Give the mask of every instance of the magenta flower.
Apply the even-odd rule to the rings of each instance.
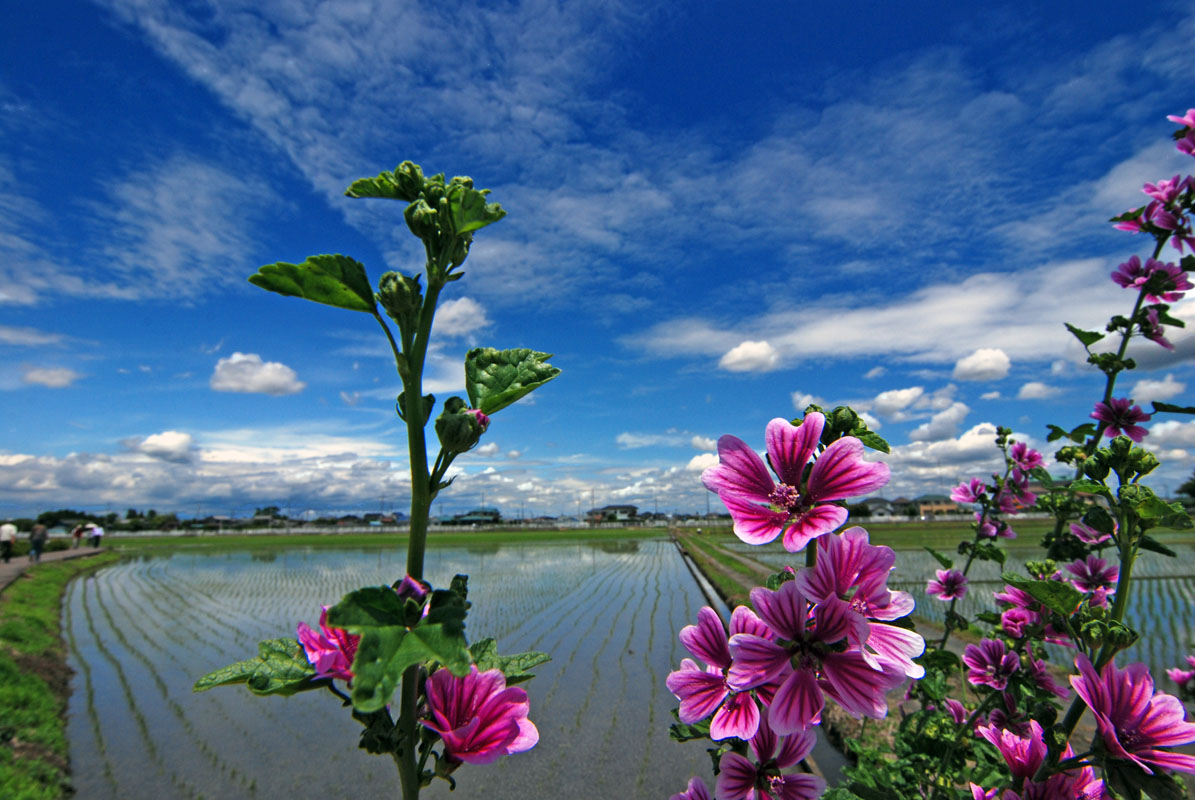
[[[1026,444],[1022,442],[1014,442],[1010,449],[1010,456],[1019,470],[1026,473],[1037,467],[1042,466],[1044,462],[1041,453],[1031,448]]]
[[[994,689],[1002,690],[1006,688],[1009,677],[1021,667],[1018,655],[1014,652],[1007,651],[1004,643],[998,640],[984,639],[978,644],[968,644],[964,651],[963,662],[969,668],[968,681],[974,685],[986,685]]]
[[[1153,768],[1174,769],[1195,774],[1195,756],[1176,753],[1162,748],[1185,745],[1195,742],[1195,725],[1185,721],[1185,710],[1177,698],[1163,693],[1155,693],[1153,679],[1144,663],[1134,663],[1121,670],[1111,663],[1105,665],[1099,675],[1085,655],[1079,655],[1074,662],[1080,674],[1069,678],[1073,687],[1091,709],[1106,748],[1112,757],[1133,761],[1147,773],[1153,774]]]
[[[420,720],[423,725],[439,734],[443,741],[445,758],[473,764],[488,764],[505,755],[526,751],[538,743],[539,733],[534,724],[527,718],[529,704],[526,692],[519,687],[507,687],[504,675],[498,668],[481,672],[473,665],[469,674],[464,677],[456,677],[447,668],[441,668],[432,673],[426,682],[427,703],[430,719]]]
[[[464,413],[472,415],[479,424],[481,432],[484,433],[488,428],[492,419],[480,410],[478,409],[466,409]]]
[[[1168,115],[1167,118],[1170,121],[1183,126],[1186,128],[1195,128],[1195,109],[1188,109],[1188,110],[1185,116],[1178,116]]]
[[[704,782],[698,777],[693,777],[690,781],[686,791],[672,795],[669,800],[713,800]]]
[[[686,724],[692,724],[713,715],[709,735],[716,741],[732,737],[748,740],[756,733],[760,718],[758,707],[750,691],[739,692],[727,685],[726,674],[731,665],[727,633],[713,608],[703,607],[698,613],[698,624],[684,627],[678,636],[688,651],[708,665],[703,669],[691,659],[683,659],[679,670],[670,673],[666,680],[667,688],[680,700],[679,719]],[[771,638],[771,630],[746,606],[738,606],[732,614],[729,634],[748,633],[767,638]]]
[[[843,437],[830,444],[815,461],[803,493],[801,487],[806,466],[820,440],[825,418],[821,413],[811,412],[797,427],[780,418],[771,420],[766,429],[766,447],[770,462],[781,482],[773,482],[762,459],[739,438],[727,435],[720,438],[718,444],[720,464],[704,471],[701,479],[706,488],[717,493],[734,520],[734,532],[748,544],[770,543],[783,532],[783,546],[790,552],[800,551],[812,540],[841,526],[848,516],[848,510],[832,502],[874,491],[889,482],[889,469],[885,463],[863,461],[863,444],[856,437]]]
[[[1169,678],[1182,690],[1186,689],[1187,687],[1195,677],[1195,656],[1186,656],[1187,663],[1192,668],[1186,671],[1179,667],[1169,668],[1166,671]]]
[[[1047,753],[1043,730],[1038,722],[1030,720],[1027,735],[989,725],[977,727],[977,732],[999,750],[1005,760],[1014,779],[1021,784],[1021,794],[1011,790],[985,792],[975,784],[970,784],[973,798],[996,798],[1003,800],[1101,800],[1106,796],[1103,781],[1095,778],[1094,770],[1089,766],[1052,775],[1043,783],[1033,783],[1032,778],[1041,766]],[[1064,760],[1074,756],[1069,744],[1060,757]]]
[[[1070,690],[1056,682],[1045,661],[1040,661],[1035,659],[1027,652],[1022,662],[1022,667],[1039,689],[1050,692],[1060,698],[1067,698],[1070,694]]]
[[[1094,555],[1089,555],[1084,559],[1080,559],[1066,565],[1065,569],[1076,577],[1070,581],[1079,591],[1088,592],[1093,592],[1100,588],[1106,589],[1109,593],[1114,593],[1119,574],[1119,569],[1115,564],[1109,565],[1107,561]]]
[[[342,629],[327,627],[327,607],[323,605],[319,625],[320,629],[318,633],[304,622],[297,623],[297,636],[308,660],[316,669],[316,678],[336,678],[349,682],[353,676],[351,668],[361,635],[350,634]]]
[[[788,581],[775,591],[760,587],[751,590],[750,598],[764,624],[784,643],[751,634],[736,634],[728,640],[733,662],[727,678],[730,686],[742,691],[784,677],[770,705],[771,724],[776,733],[783,735],[802,731],[819,722],[827,694],[850,713],[881,718],[888,713],[884,695],[904,679],[903,671],[881,659],[878,670],[852,641],[867,641],[868,623],[852,612],[846,603],[832,595],[812,608],[794,581]]]
[[[422,602],[429,590],[429,586],[425,583],[419,580],[413,578],[409,575],[405,575],[395,590],[398,596],[403,599],[410,598],[418,602]]]
[[[815,740],[814,732],[810,730],[779,738],[769,724],[761,724],[757,734],[750,739],[749,745],[754,761],[733,752],[727,752],[721,757],[715,792],[718,800],[814,800],[822,795],[826,782],[818,776],[802,773],[785,775],[780,771],[794,766],[811,753]]]
[[[1001,616],[1001,627],[1012,638],[1023,638],[1026,634],[1026,628],[1039,623],[1039,615],[1025,608],[1013,607],[1004,611]]]
[[[1143,265],[1138,257],[1134,255],[1127,262],[1120,264],[1112,276],[1113,281],[1124,288],[1139,290],[1146,290],[1145,301],[1150,303],[1175,302],[1183,297],[1185,292],[1192,288],[1186,272],[1175,264],[1159,262],[1149,257]]]
[[[1108,541],[1112,538],[1110,534],[1102,533],[1083,523],[1079,522],[1075,522],[1070,525],[1071,533],[1082,542],[1089,545],[1098,545]]]
[[[848,641],[859,648],[871,666],[879,669],[882,662],[900,669],[908,677],[918,679],[924,676],[924,668],[911,660],[924,652],[925,640],[913,631],[886,623],[906,616],[912,612],[915,602],[908,592],[888,590],[886,581],[895,563],[895,553],[890,547],[870,545],[868,532],[860,527],[852,527],[840,534],[818,538],[818,558],[814,568],[803,570],[796,576],[796,583],[804,595],[815,602],[823,602],[833,596],[847,603],[853,616],[870,624],[865,627],[857,624],[848,627]],[[866,640],[852,638],[854,634],[867,630]]]
[[[979,478],[972,478],[969,483],[960,484],[951,493],[950,498],[953,502],[966,504],[979,502],[981,497],[986,494],[987,487],[983,480]]]
[[[1174,345],[1165,336],[1165,328],[1159,320],[1159,312],[1157,307],[1148,307],[1146,311],[1146,318],[1139,323],[1141,333],[1144,337],[1168,350],[1174,351]]]
[[[954,569],[946,570],[936,570],[936,578],[928,580],[926,588],[926,594],[934,596],[943,601],[960,599],[966,595],[968,586],[968,579],[961,571]]]
[[[1002,537],[1003,538],[1016,538],[1016,535],[1012,528],[1003,520],[994,520],[985,518],[982,512],[975,512],[974,517],[978,525],[978,532],[983,536],[990,538]],[[1001,498],[1008,497],[1002,493]]]
[[[1105,433],[1112,438],[1122,435],[1126,435],[1135,442],[1140,442],[1149,432],[1136,423],[1149,421],[1151,415],[1142,411],[1139,406],[1133,405],[1131,398],[1111,398],[1108,403],[1097,402],[1093,411],[1089,416],[1105,424]]]

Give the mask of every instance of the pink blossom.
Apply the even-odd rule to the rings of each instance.
[[[1173,178],[1160,180],[1156,183],[1145,183],[1142,191],[1155,200],[1164,204],[1171,204],[1185,189],[1188,182],[1177,174]]]
[[[1168,350],[1174,351],[1174,346],[1165,336],[1165,331],[1163,326],[1159,320],[1159,312],[1157,307],[1151,307],[1146,310],[1146,318],[1140,324],[1140,329],[1143,336]]]
[[[507,687],[504,674],[497,669],[480,672],[472,665],[469,675],[458,677],[445,668],[437,669],[426,681],[427,702],[430,718],[421,720],[423,725],[439,734],[443,741],[445,758],[475,764],[488,764],[505,755],[526,751],[538,742],[539,734],[535,725],[527,718],[529,704],[526,692],[518,687]]]
[[[751,600],[761,618],[782,643],[752,634],[736,634],[728,640],[733,662],[727,678],[730,686],[741,690],[751,688],[785,676],[770,705],[771,725],[778,734],[791,734],[805,729],[819,722],[827,694],[850,713],[880,718],[888,714],[884,695],[904,679],[903,672],[882,660],[877,670],[857,646],[844,640],[866,641],[868,623],[850,611],[849,606],[834,595],[811,607],[794,580],[774,591],[759,587],[751,591]]]
[[[965,596],[967,592],[968,579],[961,571],[954,569],[944,570],[936,570],[936,578],[928,580],[926,588],[926,594],[934,596],[943,601],[959,599]]]
[[[847,510],[833,502],[877,490],[889,481],[889,469],[885,463],[863,461],[863,444],[856,437],[843,437],[830,444],[815,461],[803,492],[801,487],[806,466],[820,440],[825,420],[822,414],[812,411],[797,427],[781,418],[771,420],[766,429],[766,447],[770,462],[780,480],[778,484],[772,480],[762,459],[739,438],[727,435],[720,438],[718,444],[720,464],[704,471],[701,479],[706,488],[717,493],[734,520],[734,533],[749,544],[766,544],[783,533],[783,546],[790,552],[800,551],[812,540],[841,526],[848,516]]]
[[[418,602],[422,602],[429,590],[428,584],[413,578],[409,575],[405,575],[395,590],[398,596],[403,599],[410,598]]]
[[[308,660],[316,669],[316,678],[336,678],[349,682],[353,676],[351,668],[361,635],[350,634],[342,629],[328,627],[326,623],[328,607],[323,605],[319,625],[320,629],[318,633],[303,621],[297,624],[297,636]]]
[[[492,419],[480,410],[478,409],[466,409],[464,413],[472,415],[479,424],[481,432],[484,433],[488,428]]]
[[[924,676],[924,668],[911,660],[924,652],[925,642],[921,636],[905,628],[884,623],[906,616],[912,612],[915,602],[908,592],[888,590],[886,581],[895,563],[895,553],[890,547],[870,545],[868,532],[860,527],[852,527],[840,534],[818,538],[818,557],[814,568],[801,571],[796,578],[797,585],[807,598],[820,603],[833,596],[849,604],[850,613],[871,624],[867,626],[853,625],[848,628],[848,641],[859,647],[870,665],[878,669],[881,661],[897,667],[908,677],[917,679]],[[867,631],[866,640],[852,638],[853,633]]]
[[[672,795],[669,800],[713,800],[704,782],[698,777],[693,777],[690,781],[686,791]]]
[[[1079,590],[1085,592],[1093,592],[1100,587],[1113,593],[1119,576],[1119,569],[1115,564],[1109,565],[1107,561],[1094,555],[1089,555],[1084,559],[1079,559],[1067,565],[1065,569],[1076,577],[1070,581]]]
[[[1041,453],[1029,447],[1023,442],[1014,442],[1010,449],[1010,456],[1018,469],[1026,474],[1035,468],[1043,465],[1043,458]]]
[[[1030,721],[1027,735],[1020,735],[1013,731],[992,726],[980,726],[976,731],[999,750],[1004,758],[1015,781],[1021,784],[1020,794],[1010,789],[1000,793],[996,789],[986,792],[975,784],[970,784],[973,798],[997,798],[1003,800],[1101,800],[1106,796],[1103,781],[1095,778],[1094,770],[1089,766],[1052,775],[1043,783],[1032,783],[1032,778],[1044,762],[1047,751],[1041,726],[1037,721]],[[1068,745],[1062,755],[1062,759],[1073,757],[1073,751]]]
[[[1001,626],[1008,635],[1014,638],[1022,638],[1026,635],[1025,628],[1039,623],[1039,616],[1032,611],[1019,607],[1014,607],[1004,611],[1001,616]]]
[[[1188,128],[1195,128],[1195,109],[1188,109],[1188,110],[1185,116],[1178,116],[1168,115],[1167,118],[1170,121]]]
[[[1195,725],[1185,721],[1185,711],[1177,697],[1154,691],[1154,683],[1147,666],[1142,663],[1134,663],[1121,670],[1111,663],[1106,664],[1098,675],[1087,656],[1079,655],[1074,662],[1080,674],[1069,678],[1073,687],[1091,709],[1105,746],[1112,757],[1133,761],[1147,773],[1153,774],[1153,768],[1174,769],[1195,774],[1195,757],[1161,749],[1195,743]]]
[[[1056,682],[1045,661],[1035,660],[1033,656],[1027,653],[1022,661],[1022,668],[1032,679],[1034,683],[1038,688],[1051,693],[1063,699],[1070,695],[1070,690]]]
[[[733,752],[723,754],[719,763],[719,772],[715,790],[718,800],[813,800],[821,796],[825,788],[825,781],[817,776],[801,773],[785,775],[780,771],[794,766],[811,753],[815,740],[814,732],[810,730],[779,737],[773,731],[773,725],[761,724],[758,732],[749,742],[752,760]]]
[[[985,518],[983,512],[975,512],[974,517],[978,526],[977,530],[980,535],[990,538],[1002,537],[1003,538],[1016,538],[1016,534],[1010,526],[1002,520],[994,520]]]
[[[1195,130],[1189,131],[1185,136],[1177,141],[1176,148],[1185,154],[1195,156]]]
[[[966,504],[979,502],[981,497],[986,494],[987,487],[981,478],[972,478],[969,483],[960,484],[951,493],[950,498],[953,502]]]
[[[1195,677],[1195,656],[1186,656],[1187,664],[1192,668],[1189,670],[1184,670],[1178,667],[1170,668],[1166,670],[1168,677],[1178,686],[1180,690],[1186,689],[1187,687]]]
[[[1149,421],[1151,415],[1144,412],[1128,398],[1111,398],[1107,403],[1097,402],[1093,411],[1089,416],[1105,424],[1105,433],[1112,438],[1122,435],[1126,435],[1135,442],[1140,442],[1149,432],[1144,428],[1140,427],[1137,423]]]
[[[1089,545],[1098,545],[1108,541],[1112,538],[1110,534],[1102,533],[1083,523],[1079,522],[1075,522],[1070,525],[1071,533],[1082,542]]]
[[[679,670],[670,673],[666,680],[667,688],[680,700],[679,719],[686,724],[692,724],[713,715],[710,730],[710,737],[716,741],[732,737],[748,740],[755,734],[759,724],[759,709],[750,691],[737,692],[727,684],[726,673],[731,664],[727,633],[713,608],[703,607],[698,613],[698,624],[684,627],[678,636],[690,653],[706,663],[704,670],[690,659],[683,659]],[[738,606],[732,614],[730,634],[749,633],[768,638],[772,632],[748,607]]]
[[[994,689],[1001,690],[1006,688],[1009,677],[1020,668],[1019,656],[1014,652],[1009,652],[1002,641],[984,638],[979,644],[968,644],[964,651],[963,662],[969,668],[968,681],[974,685],[986,685]]]
[[[968,720],[970,715],[965,706],[958,700],[951,698],[946,698],[944,702],[945,707],[953,722],[958,725],[962,725]]]

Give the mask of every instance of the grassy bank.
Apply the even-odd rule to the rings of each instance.
[[[69,674],[60,628],[60,604],[64,588],[72,577],[120,559],[119,554],[107,552],[88,558],[41,564],[30,568],[0,594],[0,797],[16,800],[49,800],[71,795],[64,718],[69,692]]]

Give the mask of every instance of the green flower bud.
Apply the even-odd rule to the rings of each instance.
[[[442,448],[449,453],[462,453],[474,447],[479,441],[484,429],[477,415],[470,412],[465,402],[460,397],[450,397],[444,404],[444,410],[436,420],[435,429]]]
[[[427,201],[421,198],[408,205],[404,212],[404,217],[410,230],[418,237],[422,239],[434,238],[438,234],[437,211],[429,205]]]
[[[396,186],[401,198],[409,202],[415,201],[424,189],[425,179],[420,166],[405,160],[394,172]]]
[[[379,290],[375,295],[378,302],[401,327],[410,324],[422,306],[422,289],[420,283],[420,276],[408,277],[394,271],[390,271],[383,274],[379,280]]]

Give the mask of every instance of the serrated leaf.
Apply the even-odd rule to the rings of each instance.
[[[363,265],[349,257],[337,254],[311,256],[300,264],[281,262],[264,265],[248,280],[256,286],[287,296],[293,296],[344,309],[371,313],[375,312],[375,298]]]
[[[1070,431],[1068,435],[1071,440],[1077,443],[1081,443],[1089,436],[1095,433],[1096,427],[1094,423],[1083,423]]]
[[[363,178],[354,181],[345,192],[347,196],[357,198],[374,198],[391,199],[411,202],[418,198],[418,190],[414,183],[407,181],[397,170],[393,172],[384,171],[374,178]]]
[[[1069,487],[1072,491],[1108,495],[1108,490],[1104,484],[1088,479],[1079,479],[1069,483]]]
[[[943,554],[928,546],[923,548],[932,555],[944,569],[951,569],[953,566],[953,561]]]
[[[888,443],[884,439],[874,432],[868,431],[857,436],[865,446],[886,454],[890,453],[890,448]]]
[[[1069,617],[1073,613],[1083,598],[1083,594],[1066,582],[1051,580],[1031,580],[1011,572],[1004,572],[1001,578],[1008,584],[1025,592],[1051,610],[1065,617]]]
[[[1068,432],[1059,426],[1052,424],[1048,424],[1047,426],[1050,432],[1047,437],[1047,441],[1055,441],[1062,438],[1069,438]]]
[[[360,629],[370,627],[402,626],[405,618],[404,611],[404,603],[392,587],[385,586],[365,587],[346,594],[337,604],[328,609],[327,622],[329,626],[356,632]]]
[[[352,667],[354,674],[351,696],[355,710],[365,713],[377,711],[387,705],[407,668],[429,662],[438,662],[458,676],[468,674],[471,663],[468,648],[463,636],[446,633],[441,625],[429,625],[421,624],[410,630],[398,626],[359,628],[361,636]]]
[[[193,691],[200,692],[218,686],[245,682],[249,689],[259,695],[275,694],[285,696],[309,689],[320,688],[319,684],[314,683],[315,669],[308,661],[301,645],[296,639],[287,637],[261,641],[258,645],[259,652],[258,657],[241,661],[201,677],[193,686]]]
[[[1087,510],[1082,519],[1082,522],[1093,529],[1101,533],[1111,535],[1115,532],[1116,523],[1104,508],[1098,506],[1094,506]]]
[[[1074,335],[1086,348],[1104,338],[1104,334],[1097,332],[1082,330],[1068,323],[1064,323],[1068,331]]]
[[[467,353],[465,362],[466,386],[471,406],[489,415],[503,409],[560,374],[560,370],[545,362],[552,355],[524,348],[504,350],[489,348],[474,348]]]
[[[528,680],[534,676],[529,670],[550,660],[548,654],[537,652],[528,652],[506,656],[498,655],[493,638],[486,638],[470,645],[469,650],[479,671],[498,668],[506,678],[507,685],[513,685]]]
[[[1159,412],[1186,414],[1195,414],[1195,406],[1180,406],[1163,402],[1153,401],[1153,413],[1161,413]]]
[[[486,203],[486,193],[455,182],[449,187],[448,197],[454,228],[457,235],[466,234],[486,226],[503,218],[507,214],[498,203]]]

